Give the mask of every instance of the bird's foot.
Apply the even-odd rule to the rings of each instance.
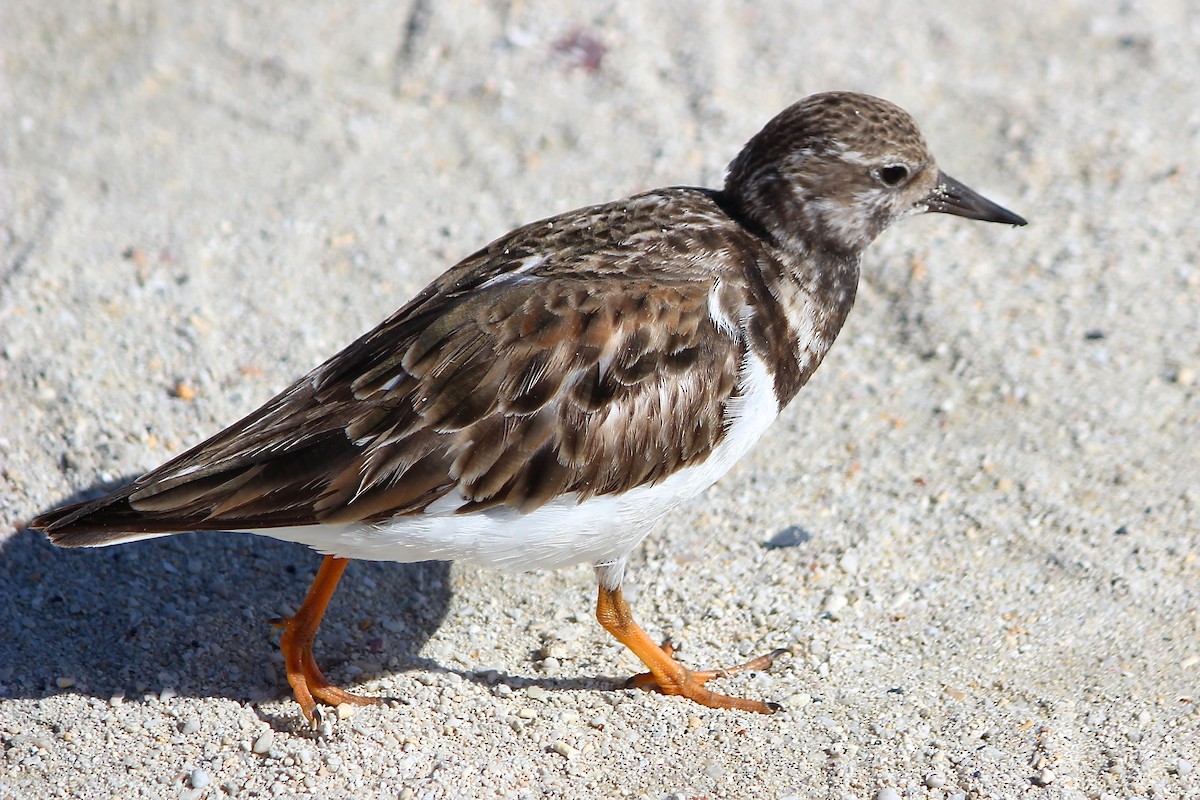
[[[280,644],[284,654],[287,679],[304,716],[309,723],[316,727],[319,721],[315,713],[318,702],[334,707],[344,704],[360,706],[381,703],[381,698],[360,696],[330,684],[321,671],[312,653],[311,640],[305,641],[298,635],[298,627],[294,616],[271,621],[285,630]]]
[[[649,672],[637,674],[627,680],[626,687],[660,692],[669,695],[681,695],[709,708],[733,709],[773,715],[782,708],[779,704],[729,696],[710,691],[705,684],[712,679],[729,677],[742,672],[769,669],[777,658],[788,651],[784,649],[778,649],[734,667],[708,670],[691,670],[678,663],[673,657],[674,648],[671,642],[665,641],[659,648],[669,668],[664,671],[664,678],[659,678]]]

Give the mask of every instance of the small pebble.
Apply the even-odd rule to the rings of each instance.
[[[108,703],[111,707],[116,707],[122,705],[124,701],[125,697],[124,693],[122,692],[113,695],[109,698]]]
[[[202,789],[210,783],[210,776],[205,770],[197,768],[190,773],[189,780],[193,788],[198,789]]]
[[[767,549],[774,549],[794,547],[804,543],[808,541],[812,538],[812,534],[797,525],[791,525],[781,530],[770,539],[761,544]]]
[[[338,720],[344,720],[352,716],[355,710],[351,704],[347,703],[341,703],[336,708],[336,712]]]
[[[783,703],[786,707],[799,708],[803,708],[809,705],[813,702],[813,696],[805,692],[797,692],[784,699]]]
[[[252,745],[252,750],[255,754],[262,755],[266,755],[270,750],[274,742],[274,735],[272,730],[269,729],[256,737]]]
[[[929,773],[924,780],[924,784],[927,788],[934,789],[939,789],[945,785],[945,779],[940,775],[936,773]]]
[[[56,685],[61,689],[65,689],[75,685],[76,681],[76,678],[68,676],[61,676],[56,679]]]
[[[1033,781],[1037,786],[1048,786],[1057,778],[1051,769],[1047,768],[1041,770],[1038,774],[1034,776]]]
[[[526,691],[526,696],[535,701],[542,701],[548,698],[548,694],[547,690],[539,686],[531,686]]]
[[[1194,765],[1190,762],[1184,759],[1180,758],[1167,770],[1179,776],[1183,777],[1191,774],[1194,769]]]
[[[554,742],[551,746],[552,750],[565,758],[569,760],[578,755],[579,750],[570,744],[560,740]]]
[[[874,797],[874,800],[901,800],[900,795],[893,789],[888,786],[877,791]]]
[[[188,719],[181,725],[180,730],[181,734],[188,736],[198,733],[201,727],[198,719],[194,717]]]
[[[177,693],[175,689],[171,687],[164,687],[160,692],[159,697],[159,701],[165,703],[176,697]]]
[[[829,615],[836,619],[839,613],[847,607],[848,601],[844,594],[835,592],[828,595],[825,599],[822,605],[822,610]]]

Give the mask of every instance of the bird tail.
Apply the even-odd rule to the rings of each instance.
[[[132,507],[129,500],[130,486],[106,496],[58,508],[40,515],[29,523],[29,528],[45,533],[53,544],[64,547],[96,547],[129,542],[193,530],[196,524],[177,519],[158,519]]]

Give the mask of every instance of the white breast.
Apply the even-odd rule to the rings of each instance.
[[[575,493],[562,496],[525,515],[508,508],[493,508],[461,516],[452,513],[461,501],[439,502],[424,515],[398,518],[381,523],[265,529],[253,532],[305,544],[322,553],[355,559],[412,562],[435,559],[466,561],[482,565],[520,570],[560,567],[582,562],[605,563],[621,560],[647,535],[658,520],[679,503],[696,496],[723,476],[754,444],[779,414],[772,378],[764,363],[751,352],[742,366],[739,380],[744,392],[730,403],[726,417],[727,435],[704,462],[680,470],[655,485],[638,487],[624,493],[591,497],[581,503]]]

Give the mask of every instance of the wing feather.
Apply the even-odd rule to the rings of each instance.
[[[94,544],[98,532],[238,529],[363,521],[424,512],[434,501],[457,497],[460,513],[498,505],[528,513],[564,492],[586,498],[652,483],[708,455],[725,434],[723,421],[747,347],[742,333],[728,324],[741,299],[729,241],[712,235],[666,238],[653,221],[600,206],[519,229],[449,271],[388,320],[237,424],[105,498],[54,512],[35,522],[67,545],[74,530]],[[673,202],[706,206],[702,226],[721,225],[721,212],[698,191],[674,189]],[[700,240],[711,245],[707,254],[694,252]],[[532,253],[549,252],[530,266]]]

